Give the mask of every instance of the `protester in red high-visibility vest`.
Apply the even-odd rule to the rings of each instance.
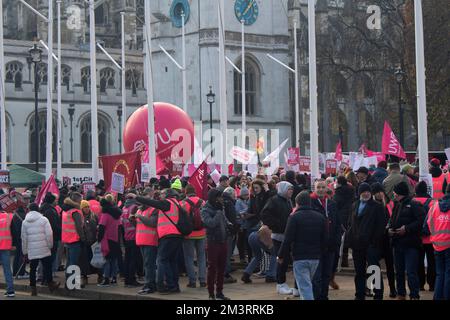
[[[446,194],[442,199],[434,204],[429,213],[427,223],[428,224],[431,236],[431,241],[435,250],[436,273],[436,277],[434,297],[435,300],[450,300],[450,238],[450,185],[448,185],[446,189]]]
[[[440,163],[441,164],[439,159],[433,158],[430,163],[430,174],[432,175],[433,187],[433,198],[438,200],[444,197],[444,193],[448,184],[449,184],[448,178],[446,176],[442,171],[440,167]]]
[[[2,263],[3,271],[6,283],[6,290],[5,296],[12,298],[15,294],[13,280],[13,276],[11,271],[10,260],[10,252],[13,248],[12,243],[12,221],[13,215],[9,213],[4,212],[0,212],[0,262]]]

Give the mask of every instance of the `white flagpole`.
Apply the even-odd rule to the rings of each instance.
[[[149,163],[149,171],[150,177],[156,177],[156,155],[155,136],[154,113],[154,106],[153,108],[154,100],[153,92],[152,63],[152,57],[151,34],[152,36],[151,27],[151,12],[150,1],[145,1],[145,31],[146,39],[145,43],[146,57],[146,63],[147,69],[144,71],[147,72],[147,88],[148,116],[148,133]]]
[[[92,137],[91,135],[92,151],[92,170],[93,182],[98,183],[98,158],[99,154],[98,137],[98,126],[97,91],[97,84],[96,61],[96,47],[95,24],[95,0],[90,0],[89,4],[90,24],[90,55],[91,97],[91,129]]]
[[[5,75],[4,52],[3,26],[3,4],[0,0],[0,117],[1,135],[1,139],[0,143],[1,147],[1,169],[6,171],[7,167],[7,161],[6,128],[6,113],[5,83]]]
[[[183,110],[188,113],[187,104],[187,90],[186,69],[186,50],[185,29],[185,15],[184,11],[181,15],[182,21],[182,62],[183,68],[182,68],[183,96]]]
[[[122,33],[121,37],[122,53],[121,51],[122,57],[121,55],[122,61],[122,67],[121,71],[122,75],[122,114],[121,131],[123,136],[123,134],[125,129],[125,125],[127,120],[126,92],[126,68],[125,43],[125,12],[121,12],[121,27]],[[123,145],[123,141],[122,141],[122,145],[120,147],[121,152],[125,151],[124,150]]]
[[[47,88],[47,114],[46,137],[46,179],[49,179],[52,173],[52,157],[53,153],[52,147],[53,147],[52,143],[53,125],[52,121],[53,117],[52,111],[53,89],[54,70],[53,69],[53,1],[49,0],[48,3],[48,51]]]
[[[241,60],[242,60],[241,65],[241,88],[242,108],[242,148],[246,149],[246,86],[245,75],[246,77],[245,70],[245,21],[241,19],[241,55],[242,53]]]
[[[295,135],[296,133],[295,141],[295,145],[298,149],[300,146],[300,126],[299,119],[300,121],[299,100],[299,83],[298,62],[298,58],[297,37],[297,22],[298,21],[294,20],[294,55],[295,63],[294,61],[295,67],[295,117],[296,115],[295,124]]]
[[[225,46],[224,16],[224,0],[219,0],[218,12],[219,34],[219,83],[220,91],[219,95],[220,99],[220,125],[222,136],[222,174],[227,174],[227,118],[227,108],[226,85],[226,69]]]
[[[415,29],[416,51],[416,68],[417,90],[417,104],[418,112],[417,110],[418,122],[418,142],[419,164],[419,173],[421,177],[426,177],[428,174],[428,144],[427,127],[426,94],[426,85],[425,81],[426,77],[425,72],[424,42],[423,31],[423,23],[422,0],[415,0],[414,6],[415,12]]]
[[[309,41],[309,79],[310,113],[310,127],[311,171],[312,184],[314,180],[320,178],[319,165],[318,126],[317,96],[317,78],[316,71],[317,73],[316,58],[316,42],[315,19],[315,0],[308,0],[308,19]]]
[[[57,47],[58,45],[57,52],[58,57],[57,66],[57,179],[62,182],[62,136],[61,127],[62,123],[61,114],[62,113],[61,106],[61,102],[62,98],[61,96],[62,92],[61,85],[62,84],[61,77],[61,20],[61,0],[57,0],[57,27],[58,25],[57,34]]]

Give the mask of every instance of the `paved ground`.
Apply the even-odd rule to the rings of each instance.
[[[73,293],[69,293],[64,289],[58,289],[53,295],[49,293],[47,288],[37,286],[40,296],[38,299],[67,299],[112,300],[133,300],[137,299],[142,300],[150,299],[175,300],[203,300],[208,298],[208,296],[206,288],[185,288],[188,280],[185,276],[180,278],[180,285],[182,293],[173,295],[160,295],[157,293],[144,296],[137,295],[138,288],[125,288],[121,279],[118,286],[101,288],[96,285],[96,276],[91,276],[89,280],[94,284],[89,284],[85,289],[79,290]],[[253,284],[244,284],[240,281],[233,284],[226,284],[224,290],[225,294],[234,300],[272,300],[299,299],[292,296],[282,296],[277,294],[275,290],[276,284],[266,284],[263,279],[253,279]],[[354,288],[353,277],[347,272],[336,277],[336,281],[340,286],[339,290],[330,290],[329,296],[330,300],[354,300]],[[37,299],[29,295],[29,282],[26,280],[15,280],[16,289],[19,293],[17,299]],[[0,288],[2,288],[0,300],[5,299],[3,298],[4,286],[3,272],[0,266]],[[432,293],[426,291],[420,293],[423,300],[432,300]],[[243,270],[238,270],[232,274],[235,278],[240,279]],[[288,283],[293,287],[293,275],[291,271],[288,274]],[[62,281],[63,273],[58,273],[57,281]],[[385,300],[391,300],[388,296],[389,291],[385,295]],[[387,284],[385,280],[385,286],[387,289]]]

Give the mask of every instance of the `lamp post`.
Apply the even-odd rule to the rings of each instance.
[[[117,115],[119,123],[119,140],[118,138],[119,145],[119,149],[121,153],[122,139],[122,115],[123,113],[122,106],[118,106],[117,113]]]
[[[38,105],[38,94],[39,86],[38,69],[38,65],[42,59],[42,50],[38,47],[36,42],[30,50],[29,48],[29,59],[30,63],[34,63],[34,80],[35,102],[35,112],[34,116],[35,134],[35,171],[39,173],[39,128]]]
[[[71,160],[69,161],[73,162],[73,118],[75,110],[74,104],[70,104],[68,109],[70,124],[70,144],[71,156]]]
[[[215,102],[215,95],[212,91],[212,86],[209,86],[209,93],[205,96],[207,96],[207,102],[209,103],[210,107],[210,136],[211,154],[211,159],[213,155],[212,148],[212,111],[212,106]]]
[[[402,69],[401,66],[398,66],[394,73],[398,86],[399,98],[398,102],[399,110],[399,133],[400,143],[404,148],[404,124],[403,113],[404,115],[402,96],[402,85],[404,81],[405,77],[405,73]]]

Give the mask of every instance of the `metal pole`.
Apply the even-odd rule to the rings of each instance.
[[[123,134],[125,127],[125,123],[127,119],[126,98],[126,78],[125,80],[126,74],[126,69],[125,62],[126,58],[125,53],[125,12],[121,12],[121,27],[122,33],[121,37],[122,49],[122,71],[121,69],[122,75],[122,116],[123,118],[120,125],[121,125],[121,130],[119,139],[121,143],[122,138],[121,135]],[[121,144],[120,142],[120,151],[122,152],[124,151],[122,142]]]
[[[48,3],[48,58],[47,79],[48,77],[47,86],[47,98],[46,137],[46,179],[49,179],[52,173],[53,149],[53,121],[53,111],[52,107],[53,97],[53,80],[54,78],[53,61],[53,1],[49,0]]]
[[[62,83],[61,78],[61,63],[62,65],[61,56],[61,0],[57,0],[57,22],[58,26],[57,33],[57,47],[58,45],[57,52],[58,57],[57,66],[57,179],[62,182],[62,131],[61,124],[62,126],[61,112],[62,114],[61,106],[62,96],[61,87]]]
[[[242,53],[241,60],[242,60],[241,67],[241,85],[242,111],[242,148],[246,149],[246,86],[245,59],[245,21],[241,19],[241,55]]]
[[[95,23],[95,10],[94,8],[95,4],[95,0],[90,0],[89,4],[90,24],[90,65],[91,87],[91,129],[92,137],[91,135],[92,151],[92,172],[93,182],[98,183],[98,168],[99,170],[98,161],[99,152],[98,139],[98,132],[97,89],[96,59],[96,46]]]
[[[416,61],[417,94],[417,104],[418,112],[417,110],[418,122],[418,142],[419,164],[419,173],[421,177],[426,177],[428,174],[428,147],[427,124],[426,98],[425,71],[424,43],[423,32],[422,0],[415,0],[415,6],[414,4],[415,14]]]
[[[398,104],[399,102],[399,130],[400,142],[403,148],[404,148],[404,128],[403,115],[402,96],[401,88],[402,84],[401,82],[398,83],[399,93],[399,99]]]
[[[152,75],[153,75],[152,68],[152,53],[151,38],[152,34],[151,27],[151,12],[150,1],[145,1],[145,26],[146,46],[145,44],[146,55],[147,77],[147,93],[148,115],[148,133],[149,165],[149,169],[150,177],[155,177],[157,172],[156,171],[156,156],[155,135],[154,112],[153,80]]]
[[[185,29],[185,15],[184,11],[181,15],[182,21],[182,62],[183,68],[182,68],[183,96],[183,110],[188,113],[187,104],[187,89],[186,68],[186,50]]]
[[[36,155],[35,162],[35,171],[39,173],[39,162],[40,158],[39,149],[39,127],[38,106],[38,92],[39,88],[38,73],[38,64],[34,62],[34,72],[35,80],[34,78],[35,98],[35,113],[34,117],[35,127],[35,151]]]
[[[312,184],[316,179],[320,178],[319,165],[319,156],[318,133],[319,135],[318,126],[317,96],[317,77],[316,73],[317,69],[316,60],[316,42],[315,19],[315,0],[308,0],[308,19],[309,41],[309,79],[310,113],[310,127],[311,171]]]
[[[300,146],[300,125],[299,96],[299,89],[300,91],[299,84],[298,61],[297,35],[297,22],[298,21],[294,20],[294,31],[293,29],[294,37],[294,57],[295,63],[294,61],[295,68],[294,66],[295,72],[295,89],[294,87],[295,93],[295,118],[296,116],[295,123],[295,145],[298,149]]]
[[[225,42],[224,19],[225,19],[224,12],[224,0],[220,0],[218,5],[219,41],[219,77],[220,117],[220,125],[222,136],[222,168],[221,173],[226,174],[227,172],[227,108],[226,85],[226,70],[225,47]]]
[[[6,113],[5,82],[5,75],[4,52],[3,27],[3,4],[0,0],[0,118],[1,136],[0,140],[1,152],[1,169],[6,171],[7,167],[7,161],[6,128]]]

